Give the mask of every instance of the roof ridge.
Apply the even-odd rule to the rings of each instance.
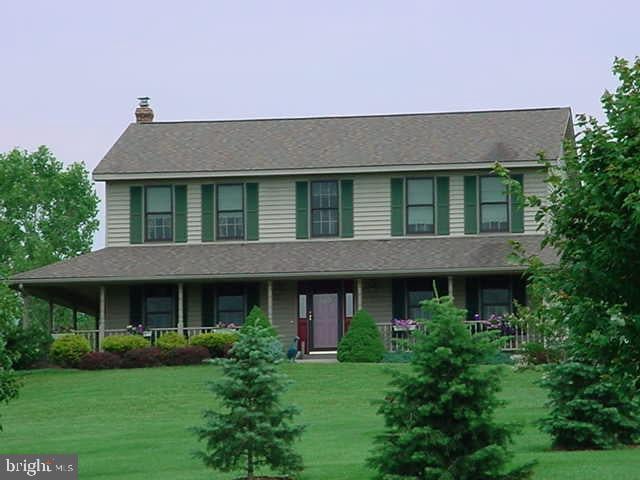
[[[131,125],[152,126],[156,125],[179,124],[229,123],[250,122],[261,122],[301,120],[334,120],[363,118],[361,119],[372,118],[405,117],[432,116],[451,115],[462,115],[496,113],[530,112],[537,111],[566,110],[571,111],[571,107],[567,106],[558,106],[554,107],[542,107],[480,110],[465,110],[433,112],[394,113],[378,114],[352,114],[340,115],[283,117],[243,118],[211,120],[189,120],[157,121],[145,123],[140,123],[132,122]]]

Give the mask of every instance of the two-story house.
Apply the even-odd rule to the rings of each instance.
[[[94,180],[106,182],[106,248],[14,276],[11,281],[25,296],[34,295],[97,317],[96,331],[100,339],[133,323],[151,330],[168,329],[189,333],[229,324],[240,325],[253,305],[261,305],[285,340],[300,336],[306,352],[334,350],[356,310],[365,309],[382,325],[394,318],[419,318],[421,301],[438,293],[452,295],[456,304],[467,309],[469,318],[511,312],[514,300],[526,304],[526,290],[519,266],[508,263],[509,240],[519,240],[531,253],[540,253],[541,232],[536,231],[535,212],[516,201],[490,171],[495,161],[503,162],[522,184],[526,194],[544,195],[547,188],[536,155],[542,151],[552,162],[561,158],[564,140],[574,137],[570,108],[342,117],[208,121],[156,122],[145,100],[136,111],[137,122],[130,124],[93,172]],[[553,252],[542,250],[542,260],[553,261]]]

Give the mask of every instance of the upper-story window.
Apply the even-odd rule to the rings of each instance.
[[[480,232],[509,232],[509,197],[505,187],[499,177],[491,176],[480,177]]]
[[[408,234],[434,233],[434,187],[432,178],[409,178],[406,182],[407,189],[406,216],[407,221],[406,230]]]
[[[220,184],[217,189],[217,238],[223,240],[240,240],[244,239],[244,189],[242,184]]]
[[[338,196],[338,181],[315,181],[311,183],[311,232],[313,237],[326,237],[338,235],[338,213],[339,209]]]
[[[173,217],[172,186],[151,186],[145,188],[145,241],[172,241],[173,237]]]

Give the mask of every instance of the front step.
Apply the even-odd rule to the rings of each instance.
[[[319,352],[311,352],[308,354],[303,354],[298,361],[307,362],[329,363],[333,363],[337,361],[337,351],[321,351]]]

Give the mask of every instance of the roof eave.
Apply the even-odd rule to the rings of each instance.
[[[160,172],[131,172],[127,173],[107,172],[93,172],[92,176],[94,181],[103,181],[190,178],[231,177],[295,176],[305,175],[351,174],[372,173],[385,173],[423,171],[461,171],[484,170],[493,168],[496,162],[479,162],[475,163],[467,162],[454,162],[443,164],[427,164],[363,166],[329,167],[319,168],[273,169],[238,170],[228,171],[221,170],[217,171]],[[499,162],[510,168],[543,168],[538,160],[528,160],[524,161],[505,161]]]

